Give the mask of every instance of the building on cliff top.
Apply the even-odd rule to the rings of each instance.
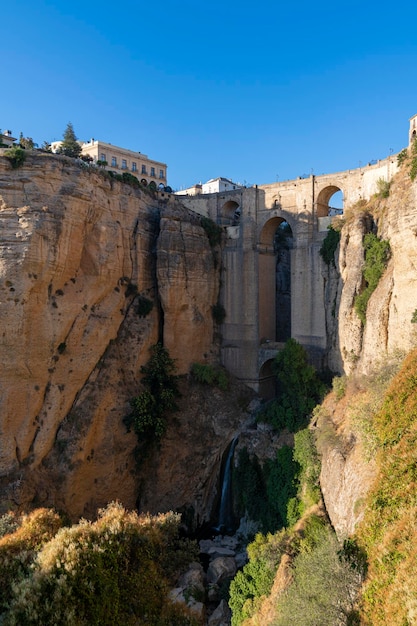
[[[176,192],[175,191],[176,195],[187,195],[191,196],[195,195],[204,194],[218,193],[226,191],[232,191],[238,189],[243,188],[243,185],[234,182],[226,178],[222,177],[217,177],[219,178],[211,179],[205,183],[200,183],[186,189],[181,190]]]
[[[103,167],[109,171],[115,171],[118,173],[129,172],[146,185],[154,182],[157,187],[167,185],[167,165],[161,162],[149,159],[147,155],[93,139],[87,142],[80,142],[81,148],[81,155],[91,158],[92,162]],[[63,141],[56,141],[51,144],[51,152],[57,153]]]
[[[9,147],[13,145],[14,141],[17,139],[12,136],[12,131],[10,130],[5,130],[2,134],[0,130],[0,147]]]

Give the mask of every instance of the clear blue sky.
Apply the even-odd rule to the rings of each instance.
[[[0,128],[30,136],[38,143],[60,139],[70,120],[79,139],[95,138],[147,154],[151,158],[168,163],[168,182],[175,190],[221,175],[246,184],[264,184],[312,173],[321,174],[355,167],[401,150],[408,143],[408,119],[417,112],[417,2],[406,0],[398,3],[369,0],[299,2],[214,0],[209,3],[186,0],[133,1],[81,0],[11,0],[2,4],[0,49],[2,90],[0,105]]]

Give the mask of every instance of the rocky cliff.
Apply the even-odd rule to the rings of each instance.
[[[12,169],[6,158],[0,158],[0,313],[1,317],[0,482],[2,502],[26,507],[31,504],[55,505],[75,516],[92,514],[97,508],[118,497],[126,507],[134,507],[140,484],[148,507],[155,510],[173,507],[172,493],[182,479],[184,495],[177,503],[186,505],[208,499],[205,486],[241,416],[237,411],[226,427],[221,417],[212,419],[206,431],[215,435],[205,446],[207,471],[201,473],[202,459],[185,451],[183,426],[170,430],[166,445],[173,449],[167,472],[160,467],[154,476],[143,477],[137,470],[133,452],[137,438],[124,427],[123,418],[129,410],[129,400],[140,391],[140,367],[149,359],[149,347],[162,338],[177,363],[179,374],[187,373],[192,362],[216,359],[211,308],[218,298],[219,277],[210,245],[197,217],[167,195],[151,194],[100,174],[66,157],[29,153],[22,168]],[[192,419],[200,437],[206,415],[193,407]],[[145,316],[141,309],[143,301],[154,306]],[[163,496],[155,496],[155,485]]]
[[[375,470],[372,457],[364,452],[358,425],[351,418],[352,410],[349,405],[353,395],[355,404],[370,402],[366,386],[376,388],[378,381],[366,382],[366,378],[375,371],[393,367],[416,343],[416,328],[412,319],[417,306],[417,184],[410,181],[408,168],[404,167],[393,177],[388,198],[376,197],[346,209],[335,269],[331,265],[325,271],[326,295],[326,315],[329,343],[329,366],[333,371],[348,374],[352,379],[347,398],[338,403],[332,396],[327,399],[324,410],[331,417],[334,433],[323,450],[321,483],[327,509],[339,536],[351,534],[364,513],[361,504],[373,480]],[[367,232],[373,232],[380,238],[389,241],[391,254],[387,267],[369,301],[366,313],[366,324],[362,324],[354,308],[355,297],[364,287],[362,272],[364,260],[363,238]],[[375,405],[378,399],[373,397],[371,404]]]

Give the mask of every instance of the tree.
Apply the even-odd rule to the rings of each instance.
[[[62,155],[63,154],[67,156],[77,158],[81,153],[81,147],[77,140],[72,123],[68,122],[66,129],[63,136],[63,140],[60,151]]]
[[[132,413],[124,419],[128,428],[132,425],[137,435],[158,439],[165,433],[167,413],[177,410],[175,398],[179,396],[177,377],[174,373],[176,369],[175,362],[169,355],[168,351],[159,343],[150,347],[151,359],[141,369],[143,376],[142,380],[145,390],[131,401]]]
[[[37,146],[31,137],[24,137],[22,131],[20,134],[19,140],[19,144],[21,148],[29,150],[33,150]]]

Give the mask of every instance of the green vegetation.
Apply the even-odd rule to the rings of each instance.
[[[372,233],[367,233],[364,238],[365,260],[363,270],[363,278],[366,284],[365,289],[355,298],[355,309],[362,323],[366,324],[366,312],[369,299],[376,288],[387,266],[390,255],[390,246],[388,241],[382,240]]]
[[[26,158],[25,150],[17,146],[13,146],[5,151],[4,155],[10,162],[13,169],[16,169],[23,165]]]
[[[305,519],[301,529],[289,529],[265,536],[258,534],[253,543],[248,546],[249,562],[236,576],[231,583],[229,605],[232,610],[232,626],[239,626],[258,611],[264,599],[270,593],[276,572],[283,556],[288,555],[292,560],[291,569],[293,580],[285,594],[278,595],[275,610],[274,626],[332,626],[336,624],[358,625],[358,615],[355,609],[355,599],[366,570],[366,560],[360,548],[352,541],[341,544],[324,518],[313,514]]]
[[[229,383],[228,377],[226,371],[222,368],[212,366],[208,364],[193,363],[191,367],[191,375],[199,383],[218,387],[225,392],[228,389]]]
[[[412,156],[410,166],[410,177],[413,182],[416,179],[417,175],[417,139],[415,139],[412,144],[411,148],[411,152]]]
[[[226,313],[225,309],[223,305],[219,303],[216,303],[216,304],[212,306],[212,315],[213,319],[217,325],[221,325],[226,317]]]
[[[330,527],[313,518],[310,522],[311,528],[306,530],[306,539],[301,543],[299,551],[293,562],[292,570],[293,580],[286,594],[279,598],[277,609],[277,618],[273,626],[334,626],[338,624],[359,624],[354,602],[362,580],[364,572],[358,565],[356,550],[352,550],[349,544],[343,549]]]
[[[24,137],[22,132],[20,133],[19,142],[19,146],[24,149],[31,150],[32,150],[37,146],[31,137]]]
[[[212,219],[205,217],[201,217],[201,225],[205,231],[209,240],[209,245],[213,248],[221,243],[222,230],[220,226],[218,226]]]
[[[140,369],[143,375],[142,382],[146,389],[131,401],[132,411],[124,420],[128,428],[132,427],[139,438],[143,436],[148,439],[159,439],[165,432],[167,415],[178,409],[175,400],[179,395],[177,376],[173,374],[176,368],[174,360],[170,358],[168,351],[159,343],[150,347],[151,357],[147,364]]]
[[[100,511],[96,522],[82,521],[74,526],[61,528],[61,521],[54,511],[36,511],[22,521],[21,525],[15,532],[0,539],[0,553],[1,593],[0,622],[6,626],[43,626],[47,624],[64,624],[68,626],[113,626],[117,624],[141,626],[197,626],[198,622],[186,609],[169,601],[167,594],[178,576],[197,555],[194,543],[179,538],[180,515],[169,513],[155,517],[128,512],[119,504],[112,503]],[[17,563],[13,570],[10,566]]]
[[[68,122],[66,129],[63,136],[63,141],[59,151],[60,153],[70,157],[76,158],[80,156],[81,152],[81,147],[76,137],[72,123]]]
[[[287,428],[292,432],[305,427],[308,423],[312,410],[321,398],[324,392],[324,386],[318,377],[314,368],[307,363],[307,355],[303,347],[292,338],[287,341],[283,350],[278,353],[273,364],[273,370],[278,382],[278,388],[277,399],[270,402],[258,415],[258,421],[271,423],[277,431]]]
[[[377,181],[377,190],[378,188],[377,196],[381,198],[388,198],[389,196],[391,183],[380,177]]]
[[[332,381],[332,389],[335,395],[335,397],[337,401],[341,400],[344,396],[346,391],[347,379],[348,378],[345,375],[341,376],[335,376]]]
[[[377,461],[379,470],[378,480],[368,496],[365,516],[358,532],[358,541],[366,552],[369,564],[369,571],[361,608],[362,624],[373,626],[401,626],[414,623],[413,608],[416,600],[417,548],[415,541],[417,534],[417,469],[415,455],[417,436],[417,351],[413,351],[404,362],[403,367],[393,380],[373,421],[373,425],[379,446]]]
[[[233,474],[234,496],[235,504],[240,515],[246,515],[251,519],[260,523],[263,532],[272,532],[284,527],[293,525],[307,508],[318,502],[320,496],[319,483],[320,464],[315,447],[312,433],[308,428],[298,432],[295,436],[294,447],[284,446],[277,451],[275,458],[266,461],[262,466],[256,457],[251,458],[246,448],[239,451],[238,462]]]
[[[329,226],[328,231],[326,237],[323,242],[319,252],[322,257],[324,262],[328,265],[333,264],[331,265],[335,266],[335,254],[340,241],[340,231],[336,230],[331,226]]]
[[[150,299],[143,295],[139,295],[136,300],[135,309],[139,317],[145,317],[152,311],[153,307],[153,303]]]
[[[407,160],[408,156],[408,152],[407,148],[404,148],[397,156],[397,164],[399,167]]]
[[[277,567],[284,552],[288,538],[287,533],[283,531],[273,535],[269,534],[265,536],[257,534],[253,543],[249,544],[247,549],[249,561],[242,570],[237,573],[230,586],[230,594],[229,605],[232,611],[231,626],[238,626],[246,619],[252,616],[256,611],[263,596],[268,595],[271,589]]]

